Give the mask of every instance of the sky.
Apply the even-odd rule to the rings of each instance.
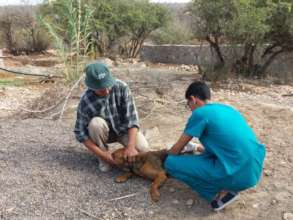
[[[29,2],[27,3],[34,4],[40,3],[43,1],[41,0],[0,0],[0,5],[8,5],[19,4],[23,4],[25,2]],[[189,2],[191,0],[151,0],[154,2],[167,2],[171,3],[176,2],[181,3],[185,2]]]

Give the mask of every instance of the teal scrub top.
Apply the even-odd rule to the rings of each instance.
[[[186,125],[184,132],[187,136],[197,137],[205,148],[205,152],[202,156],[205,158],[209,158],[209,162],[199,165],[202,178],[208,181],[216,181],[218,185],[222,185],[231,189],[237,190],[241,190],[256,184],[260,178],[262,171],[263,162],[265,157],[265,146],[259,142],[255,134],[239,111],[232,107],[224,104],[214,103],[210,104],[207,104],[194,110]]]

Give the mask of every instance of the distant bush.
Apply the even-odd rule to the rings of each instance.
[[[35,15],[38,8],[37,7],[13,6],[8,6],[0,8],[0,28],[1,36],[0,34],[2,44],[15,55],[19,55],[25,53],[40,52],[46,50],[49,46],[51,41],[48,36],[47,32],[37,23]]]
[[[155,31],[151,34],[150,38],[154,43],[159,44],[190,44],[192,41],[194,35],[193,34],[191,30],[191,28],[187,27],[181,23],[175,21],[171,23],[166,27],[161,28]]]

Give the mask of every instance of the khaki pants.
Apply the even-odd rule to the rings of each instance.
[[[118,142],[124,146],[125,147],[127,146],[128,142],[128,136],[127,134],[120,137],[111,132],[107,123],[103,118],[99,117],[94,117],[90,122],[88,127],[89,133],[89,135],[93,142],[94,142],[98,145],[97,146],[104,150],[108,150],[108,143]],[[143,135],[140,131],[138,131],[136,139],[136,149],[140,152],[145,152],[149,151],[149,146],[147,141]]]

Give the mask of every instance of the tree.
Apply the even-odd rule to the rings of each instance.
[[[151,36],[151,40],[157,44],[190,44],[194,36],[192,32],[188,26],[184,25],[179,21],[175,19],[174,20],[170,21],[166,27],[160,28],[152,33]]]
[[[130,6],[130,1],[108,0],[102,0],[98,1],[92,1],[92,5],[95,10],[94,15],[95,31],[93,35],[95,39],[95,44],[99,52],[103,55],[109,55],[111,51],[117,44],[121,44],[119,41],[128,34],[128,25],[125,21],[125,15],[128,11]]]
[[[98,33],[100,45],[108,45],[100,48],[103,53],[107,52],[104,50],[111,50],[111,48],[117,44],[119,44],[121,54],[130,57],[137,57],[144,41],[149,36],[151,32],[167,24],[168,17],[168,12],[166,8],[160,5],[151,3],[147,0],[105,0],[101,1],[95,1],[92,6],[96,8],[95,15],[95,27]],[[105,38],[101,37],[106,36],[107,43],[105,43]]]
[[[68,49],[70,54],[74,53],[78,53],[85,54],[89,51],[90,43],[90,35],[92,31],[93,21],[93,10],[90,5],[81,0],[60,0],[45,4],[40,10],[39,15],[43,25],[47,28],[57,44],[59,49],[64,42],[64,49]]]
[[[220,44],[222,43],[226,35],[225,31],[229,28],[229,24],[233,18],[235,10],[235,6],[233,0],[219,0],[213,1],[197,0],[193,0],[191,7],[191,11],[194,16],[194,23],[197,37],[201,39],[205,39],[210,45],[212,49],[216,52],[217,56],[217,65],[221,66],[225,66],[225,60],[222,52],[220,48]]]
[[[129,37],[130,39],[128,43],[124,46],[127,57],[137,57],[141,48],[143,43],[146,39],[151,33],[153,31],[157,29],[166,25],[168,18],[167,11],[163,6],[151,4],[147,1],[141,1],[137,0],[132,2],[133,5],[126,16],[126,22],[128,23],[130,32]]]
[[[118,45],[121,54],[130,57],[135,57],[138,55],[143,43],[152,31],[166,24],[167,16],[167,10],[163,7],[159,5],[151,3],[147,0],[64,0],[59,0],[50,4],[48,3],[44,6],[41,12],[47,23],[52,25],[50,27],[51,33],[53,28],[59,36],[63,36],[65,44],[72,48],[72,43],[76,45],[76,37],[78,33],[78,22],[80,22],[80,36],[84,43],[79,46],[90,44],[90,47],[104,55],[109,55],[114,47]],[[88,48],[82,48],[84,54],[88,52]]]
[[[72,82],[73,81],[80,76],[80,73],[83,66],[81,63],[81,57],[84,55],[88,55],[91,45],[91,38],[93,18],[93,11],[89,5],[82,2],[82,0],[59,0],[52,3],[46,3],[40,11],[40,20],[47,29],[53,38],[58,49],[59,56],[63,61],[66,67],[64,71],[64,75],[68,82]]]
[[[265,42],[270,43],[265,49],[262,55],[262,59],[265,60],[259,71],[259,75],[265,77],[267,72],[268,67],[269,67],[276,57],[283,53],[288,53],[293,52],[293,0],[276,0],[274,1],[268,1],[267,5],[269,6],[270,12],[266,21],[267,24],[270,25],[270,30],[265,36]]]
[[[259,70],[255,68],[259,65],[257,65],[255,61],[256,59],[255,55],[258,49],[263,47],[264,42],[265,44],[264,36],[269,32],[270,28],[266,21],[269,13],[269,8],[264,4],[260,4],[261,1],[249,0],[240,0],[238,1],[234,1],[234,9],[233,16],[229,23],[229,26],[225,29],[226,34],[225,34],[229,42],[234,45],[242,45],[242,54],[240,58],[234,61],[234,66],[238,64],[238,72],[242,73],[248,76],[254,73]]]
[[[293,4],[293,0],[218,0],[213,2],[201,0],[193,0],[192,11],[195,17],[196,29],[200,38],[205,38],[216,53],[220,66],[224,66],[226,61],[220,46],[221,44],[225,43],[229,45],[241,45],[242,53],[240,59],[236,58],[231,62],[234,69],[247,75],[257,75],[262,77],[266,76],[267,69],[272,63],[276,57],[283,53],[292,52],[292,48],[293,36],[292,32],[293,22],[292,16]],[[263,51],[259,57],[257,57],[257,51]]]
[[[20,15],[21,10],[18,9],[20,8],[12,7],[3,7],[2,9],[1,7],[0,26],[1,32],[3,32],[4,40],[8,49],[11,50],[16,47],[15,34],[15,32],[20,25],[21,27],[21,20],[19,15]]]
[[[6,46],[14,55],[18,55],[20,52],[24,52],[28,53],[33,52],[40,52],[48,48],[50,42],[46,36],[43,29],[37,23],[35,15],[38,7],[28,6],[8,6],[1,8],[0,16],[0,30],[4,39]]]

